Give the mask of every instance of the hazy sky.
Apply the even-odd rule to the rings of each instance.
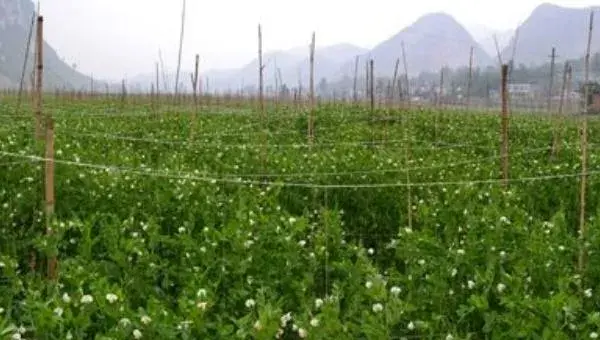
[[[414,1],[380,0],[359,1],[353,0],[214,0],[210,1],[188,0],[183,57],[184,69],[191,69],[194,53],[200,53],[202,69],[240,67],[256,56],[256,27],[259,22],[263,24],[264,46],[266,50],[286,49],[308,44],[311,32],[316,30],[318,46],[347,42],[364,47],[371,47],[398,32],[424,14],[431,12],[447,12],[467,27],[481,25],[497,30],[512,29],[527,18],[533,9],[544,1],[540,0],[422,0]],[[77,63],[79,70],[87,74],[93,73],[99,77],[117,79],[142,73],[152,72],[161,47],[167,68],[175,69],[176,65],[182,0],[41,0],[42,13],[45,17],[45,37],[69,63]],[[599,0],[555,0],[555,4],[573,7],[593,6]]]

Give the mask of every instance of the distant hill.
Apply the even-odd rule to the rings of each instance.
[[[451,16],[443,13],[432,13],[424,16],[389,39],[376,46],[370,53],[375,62],[376,74],[390,76],[393,72],[396,59],[402,56],[401,46],[404,41],[407,57],[408,70],[410,74],[417,74],[423,72],[437,71],[444,66],[454,68],[468,64],[470,47],[474,47],[475,64],[480,65],[487,65],[491,63],[491,58],[473,38],[467,30]]]
[[[0,0],[0,87],[17,87],[20,81],[32,16],[35,9],[32,0]],[[44,84],[46,88],[71,88],[78,89],[90,84],[89,78],[78,72],[63,62],[51,45],[44,43]],[[26,79],[28,80],[32,69],[33,61],[33,42],[32,40]]]
[[[584,55],[587,43],[587,34],[589,26],[589,16],[592,8],[580,9],[562,7],[550,4],[542,4],[535,9],[529,17],[520,27],[515,60],[518,65],[522,63],[528,66],[533,64],[538,65],[548,62],[552,47],[556,48],[561,60],[579,58]],[[592,44],[592,52],[600,50],[600,44],[597,43],[600,32],[600,28],[595,24],[594,37]],[[512,52],[513,46],[512,42],[503,50],[503,60],[508,61]],[[600,6],[593,9],[598,10]]]
[[[310,74],[309,45],[305,47],[298,47],[290,50],[269,52],[263,55],[264,73],[264,81],[265,87],[274,87],[278,69],[280,70],[282,83],[289,88],[297,87],[300,82],[304,88],[308,87]],[[208,79],[210,91],[215,90],[225,91],[230,90],[236,91],[243,87],[258,87],[258,57],[239,69],[226,69],[201,71],[203,89],[206,89],[206,79]],[[349,44],[339,44],[315,49],[315,85],[323,78],[331,79],[343,63],[354,56],[363,54],[368,50]],[[130,85],[147,91],[155,76],[148,74],[141,74],[127,81]],[[191,89],[189,77],[191,70],[184,70],[180,77],[180,81],[183,85],[183,91]],[[171,89],[175,81],[175,75],[170,72],[167,76]]]

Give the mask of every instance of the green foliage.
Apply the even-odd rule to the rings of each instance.
[[[468,183],[500,178],[497,116],[422,111],[389,113],[400,118],[396,124],[372,124],[369,111],[347,106],[323,106],[317,110],[316,141],[312,148],[306,147],[306,119],[290,110],[269,111],[268,158],[263,162],[264,136],[258,114],[240,110],[204,108],[198,118],[194,141],[189,143],[189,113],[148,115],[144,105],[126,107],[126,114],[106,113],[110,103],[49,101],[45,107],[56,116],[56,209],[52,237],[44,236],[41,165],[14,155],[40,155],[39,147],[31,140],[31,120],[5,116],[0,132],[0,338],[51,339],[175,339],[273,339],[278,333],[282,339],[345,339],[579,339],[592,337],[600,326],[598,284],[600,278],[598,218],[600,182],[591,175],[588,202],[590,267],[580,274],[574,263],[578,253],[578,178],[565,176],[579,172],[577,125],[569,120],[563,126],[561,154],[552,162],[547,155],[552,123],[540,117],[514,116],[511,122],[511,178],[558,176],[548,180],[515,182],[505,192],[498,183]],[[48,255],[59,254],[60,276],[54,285],[29,268],[30,253],[38,254],[38,269]],[[600,124],[590,121],[591,143],[596,143]],[[387,144],[366,145],[361,142],[382,139],[386,128]],[[412,229],[408,226],[407,195],[411,194]],[[598,158],[592,155],[589,168],[598,169]],[[355,187],[375,184],[401,184],[388,187]],[[303,182],[337,187],[305,187]],[[1,107],[11,113],[11,102]],[[408,168],[411,189],[406,188]]]

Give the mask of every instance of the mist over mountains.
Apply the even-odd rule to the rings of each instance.
[[[430,13],[418,18],[411,24],[370,49],[359,47],[350,42],[328,46],[317,46],[315,58],[315,83],[325,80],[331,82],[354,77],[356,62],[358,58],[358,77],[364,77],[366,61],[374,59],[376,77],[392,77],[397,59],[402,60],[403,45],[406,53],[407,71],[411,77],[426,72],[436,72],[443,68],[455,69],[468,65],[471,47],[474,52],[474,64],[477,69],[499,65],[493,36],[497,38],[503,62],[508,62],[515,50],[515,65],[541,65],[547,62],[550,51],[554,46],[562,59],[581,57],[584,53],[587,37],[588,18],[591,8],[577,9],[542,3],[517,29],[498,32],[481,25],[466,27],[446,13]],[[0,87],[16,87],[20,80],[26,44],[34,8],[32,0],[0,0]],[[266,52],[263,57],[266,88],[283,87],[307,87],[309,76],[309,44],[288,50]],[[258,85],[258,61],[256,57],[240,68],[219,70],[201,70],[201,84],[204,91],[237,91],[244,88],[251,90]],[[65,88],[80,89],[89,87],[90,79],[62,60],[51,46],[45,44],[45,87],[50,88]],[[141,74],[125,80],[132,90],[148,91],[152,83],[156,82],[155,74]],[[161,71],[160,88],[167,91],[175,89],[175,72]],[[190,88],[189,65],[183,65],[180,80],[181,87],[184,91]],[[592,46],[593,52],[600,50],[599,46]],[[175,65],[166,65],[169,70],[175,69]],[[405,73],[401,62],[400,73]],[[593,35],[600,34],[596,28]],[[29,66],[27,74],[32,72]]]

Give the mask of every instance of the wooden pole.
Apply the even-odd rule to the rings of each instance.
[[[259,108],[263,125],[263,129],[264,127],[265,120],[264,113],[264,86],[263,71],[264,69],[262,55],[262,29],[260,23],[258,26],[258,62],[259,84]],[[208,86],[208,81],[207,84]]]
[[[259,101],[262,127],[263,131],[263,144],[261,160],[263,173],[266,171],[267,153],[268,132],[267,125],[267,119],[265,110],[264,99],[264,78],[263,74],[264,70],[262,48],[262,29],[260,23],[258,26],[258,60],[259,82]]]
[[[94,96],[95,89],[94,88],[94,76],[95,75],[91,74],[90,81],[90,96]]]
[[[411,124],[410,119],[410,112],[408,112],[403,116],[404,120],[404,125],[405,163],[406,172],[407,202],[407,220],[409,229],[412,229],[412,192],[410,172],[410,168],[411,150],[410,152],[411,145],[410,128]]]
[[[155,75],[156,93],[155,91],[156,99],[155,108],[158,113],[159,108],[160,98],[160,90],[159,71],[159,64],[157,61],[155,64]]]
[[[26,48],[20,81],[16,107],[15,112],[16,115],[20,114],[20,108],[22,99],[23,87],[24,89],[25,76],[27,68],[27,64],[29,60],[29,56],[31,41],[36,20],[36,16],[35,12],[32,16],[31,21],[26,47]],[[37,125],[37,119],[35,123]]]
[[[410,85],[408,71],[408,67],[406,53],[404,42],[402,40],[401,45],[402,52],[405,78],[405,88],[407,96],[408,102],[407,101],[409,110],[411,105],[410,90]]]
[[[46,233],[49,238],[53,233],[53,229],[52,227],[55,208],[54,174],[54,122],[50,114],[47,116],[46,127],[45,166],[45,189]],[[57,258],[56,254],[52,254],[48,260],[47,274],[50,280],[56,280]]]
[[[501,152],[502,162],[502,172],[504,188],[508,190],[508,184],[509,156],[508,126],[509,121],[508,112],[508,93],[507,89],[508,69],[508,65],[502,65],[501,74],[502,103],[502,117],[501,122],[502,128],[501,132],[502,144]]]
[[[444,70],[443,66],[440,70],[440,79],[438,93],[437,101],[436,106],[439,109],[441,109],[442,105],[442,101],[444,82]]]
[[[375,78],[374,71],[374,60],[370,58],[369,65],[369,71],[370,75],[369,79],[370,81],[369,85],[370,99],[371,124],[371,128],[372,142],[376,141],[375,140],[375,123],[374,118],[375,110],[374,112],[375,107],[374,78]]]
[[[552,102],[553,86],[554,80],[555,64],[555,60],[557,56],[556,54],[556,50],[553,46],[550,57],[551,58],[550,71],[549,87],[548,90],[547,107],[548,113],[552,113]]]
[[[471,95],[472,85],[473,65],[474,51],[474,47],[471,47],[470,50],[469,64],[468,77],[467,87],[466,102],[466,106],[468,110],[470,107]]]
[[[389,97],[389,105],[393,107],[395,103],[394,98],[395,100],[395,90],[397,79],[400,61],[400,58],[397,58],[395,63],[393,76],[391,86]]]
[[[439,87],[436,100],[436,107],[434,115],[434,142],[437,143],[438,139],[439,127],[439,123],[442,106],[442,100],[444,84],[444,70],[443,66],[440,70],[440,78]]]
[[[179,42],[178,61],[176,73],[175,90],[175,101],[178,101],[179,79],[181,66],[182,51],[183,45],[184,32],[185,24],[186,2],[186,0],[183,0],[182,9],[181,21],[180,38]]]
[[[593,30],[594,13],[592,10],[590,13],[588,37],[585,59],[584,89],[585,95],[581,132],[581,148],[582,152],[581,157],[581,167],[582,171],[580,193],[580,239],[581,241],[579,259],[579,268],[580,272],[584,271],[586,266],[587,258],[586,241],[587,243],[587,225],[585,220],[586,216],[585,212],[586,206],[587,175],[588,167],[588,122],[587,116],[589,109],[588,104],[589,92],[590,88],[589,83],[590,53]]]
[[[564,67],[560,97],[559,106],[555,121],[553,142],[551,156],[552,158],[556,157],[560,149],[560,145],[559,141],[561,136],[561,132],[562,124],[564,118],[563,114],[564,108],[565,95],[567,84],[568,73],[570,73],[571,68],[568,62],[566,62]]]
[[[43,61],[43,16],[38,16],[37,21],[36,49],[36,78],[35,83],[36,87],[35,91],[36,95],[35,105],[36,127],[36,138],[39,140],[43,140],[44,138],[42,127],[42,107],[43,75],[43,68],[44,70]]]
[[[370,103],[370,107],[372,118],[374,114],[375,105],[375,101],[374,80],[375,77],[374,72],[374,60],[370,58],[369,65],[369,75],[370,73],[369,82],[369,87]]]
[[[193,89],[194,112],[191,114],[190,127],[190,140],[192,141],[194,138],[194,133],[196,122],[196,116],[198,113],[198,88],[199,66],[199,58],[200,58],[198,54],[196,54],[195,59],[194,73],[191,76],[191,82]]]
[[[354,77],[353,88],[353,103],[356,105],[358,102],[358,94],[357,90],[358,82],[358,76],[359,60],[359,56],[356,56],[355,61]]]
[[[312,38],[310,48],[310,107],[311,105],[308,124],[308,143],[312,144],[314,140],[314,131],[315,109],[316,111],[315,102],[314,74],[315,45],[315,34],[313,31]]]
[[[365,101],[366,103],[369,99],[370,80],[370,76],[369,61],[367,60],[365,64],[365,69],[366,75],[365,82],[366,80],[365,87]]]

